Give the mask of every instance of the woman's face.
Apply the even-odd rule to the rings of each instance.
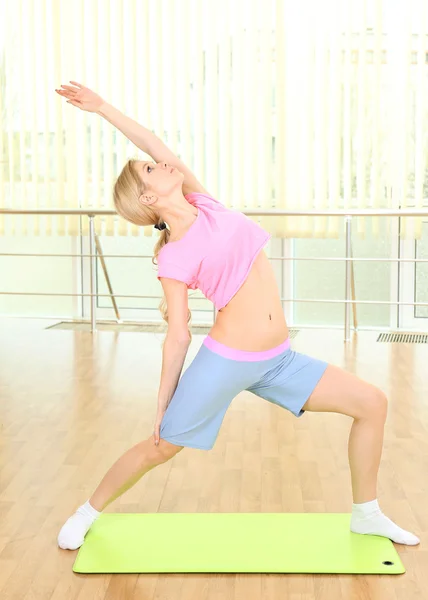
[[[183,174],[174,167],[169,166],[166,162],[158,162],[160,163],[142,161],[138,161],[137,167],[146,190],[155,194],[159,197],[166,197],[174,191],[177,186],[181,186],[184,178]]]

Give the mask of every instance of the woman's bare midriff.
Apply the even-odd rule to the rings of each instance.
[[[244,283],[228,304],[217,313],[216,321],[209,334],[213,339],[231,348],[247,351],[265,351],[280,345],[289,337],[288,328],[281,303],[280,294],[272,266],[263,249],[254,262],[247,278]]]

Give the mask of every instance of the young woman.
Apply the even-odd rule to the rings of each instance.
[[[353,498],[350,528],[353,533],[381,535],[401,544],[415,545],[420,542],[416,536],[400,528],[381,512],[377,499],[377,477],[381,457],[387,408],[387,399],[380,389],[337,367],[292,350],[274,272],[263,249],[271,236],[243,214],[230,210],[210,195],[183,162],[154,134],[117,110],[88,88],[75,81],[56,92],[78,108],[101,115],[121,131],[138,147],[152,157],[155,162],[131,160],[125,165],[114,186],[114,201],[117,212],[132,223],[143,226],[152,225],[160,231],[160,238],[155,248],[159,277],[165,294],[166,304],[161,302],[161,311],[169,326],[163,349],[163,361],[154,434],[128,450],[108,471],[91,497],[66,521],[57,538],[61,548],[74,550],[80,546],[93,522],[110,503],[136,483],[146,472],[170,459],[185,447],[210,450],[213,446],[228,406],[239,392],[247,390],[290,411],[299,418],[307,411],[342,413],[353,419],[349,440],[349,453]],[[180,379],[190,341],[188,295],[188,288],[200,290],[218,309],[216,321],[192,363]]]

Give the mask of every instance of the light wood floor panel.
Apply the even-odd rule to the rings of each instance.
[[[79,575],[71,572],[76,553],[59,550],[55,542],[63,521],[88,497],[105,472],[121,453],[152,433],[161,364],[161,334],[99,331],[94,337],[86,331],[46,330],[52,321],[0,319],[0,600],[274,600],[285,598],[289,600],[395,600],[428,599],[428,345],[376,344],[377,333],[361,332],[346,346],[341,331],[302,330],[291,344],[295,350],[324,359],[354,373],[383,389],[390,401],[379,481],[379,501],[385,513],[422,539],[418,548],[396,546],[408,572],[402,576],[358,576],[257,574]],[[350,512],[352,500],[346,445],[352,420],[332,413],[307,414],[301,419],[248,393],[242,393],[231,403],[213,451],[186,449],[169,462],[153,470],[106,511],[117,512]],[[194,357],[204,337],[195,335],[184,368]]]

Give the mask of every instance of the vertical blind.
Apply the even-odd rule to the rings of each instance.
[[[227,206],[237,209],[329,210],[339,208],[428,208],[428,13],[425,0],[390,3],[385,0],[264,0],[243,0],[207,2],[196,0],[0,0],[0,121],[0,208],[113,208],[112,187],[128,157],[148,158],[108,122],[66,103],[53,90],[75,79],[99,93],[104,99],[154,132],[189,166],[206,188]],[[257,220],[274,235],[293,237],[337,237],[343,225],[339,217],[264,217]],[[81,232],[79,217],[0,216],[0,234],[75,235]],[[116,217],[96,217],[97,232],[109,235],[138,235],[141,229]],[[421,218],[404,218],[401,232],[404,237],[420,238]],[[379,232],[378,219],[358,218],[358,233]],[[87,219],[82,219],[83,233],[87,234]],[[151,226],[143,233],[154,235]]]

